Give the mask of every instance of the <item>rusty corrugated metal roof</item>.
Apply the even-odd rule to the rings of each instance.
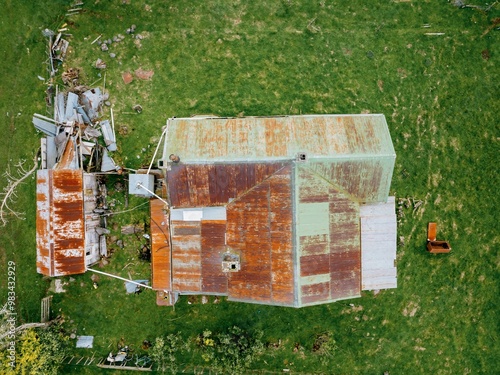
[[[83,204],[83,172],[79,170],[38,170],[37,176],[37,271],[48,276],[60,276],[85,272],[85,230]]]
[[[311,305],[360,296],[360,275],[359,208],[357,203],[351,200],[327,181],[305,167],[300,165],[297,169],[297,175],[295,188],[297,189],[296,229],[300,274],[297,282],[300,287],[300,306]]]
[[[203,293],[218,294],[227,294],[228,282],[228,277],[222,270],[221,263],[223,254],[226,250],[225,238],[226,230],[226,220],[204,220],[201,224],[201,287]]]
[[[277,162],[273,163],[245,163],[223,164],[186,164],[172,165],[170,170],[167,174],[167,180],[169,195],[169,199],[172,207],[191,207],[220,206],[228,204],[229,201],[238,197],[273,174],[276,171],[283,167],[284,162]]]
[[[270,117],[225,118],[181,118],[169,119],[164,152],[164,161],[171,154],[175,154],[185,163],[207,162],[256,161],[286,160],[295,159],[298,153],[306,153],[308,158],[353,158],[365,155],[386,155],[396,157],[385,118],[382,114],[367,114],[365,115],[313,115]]]
[[[227,208],[227,242],[230,249],[241,255],[241,270],[231,275],[228,292],[229,300],[289,306],[295,306],[294,264],[292,234],[292,184],[291,180],[292,166],[288,165],[257,186],[252,189],[238,199],[230,203]]]
[[[151,252],[152,274],[152,287],[161,290],[171,290],[171,253],[169,227],[169,222],[170,218],[165,204],[160,199],[150,199],[150,213],[151,221],[150,225],[152,244]]]
[[[170,119],[164,152],[169,200],[179,211],[171,218],[172,236],[172,291],[183,293],[224,294],[235,301],[299,307],[358,297],[361,291],[361,253],[359,205],[364,202],[381,202],[387,200],[395,156],[384,115],[328,115],[324,116],[293,116],[266,118],[222,119]],[[221,272],[222,255],[225,250],[240,256],[241,270],[227,274]],[[203,218],[206,207],[225,207],[225,220],[207,220]],[[179,155],[180,163],[166,161],[170,153]]]
[[[174,291],[178,291],[182,293],[199,293],[202,291],[201,286],[201,221],[175,221],[171,220],[171,227],[172,259],[172,287]]]

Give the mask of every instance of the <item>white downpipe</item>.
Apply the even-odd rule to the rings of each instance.
[[[168,206],[169,205],[168,202],[167,202],[159,196],[150,190],[145,187],[141,182],[138,182],[136,186],[140,188],[141,188],[149,193],[155,197],[160,200],[165,204]]]
[[[90,271],[107,276],[119,279],[139,286],[153,290],[153,289],[151,286],[143,284],[115,275],[100,271],[94,270],[96,269],[87,268],[88,271]]]
[[[168,129],[168,123],[167,121],[167,125],[162,133],[154,154],[148,169],[147,172],[148,175],[156,158],[157,153],[161,144],[161,142],[166,133]]]

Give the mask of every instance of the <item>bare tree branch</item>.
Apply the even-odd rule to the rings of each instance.
[[[16,192],[16,188],[36,170],[38,166],[38,151],[33,160],[34,166],[28,171],[25,166],[25,160],[19,161],[14,167],[17,169],[15,174],[12,173],[9,166],[3,176],[8,180],[7,185],[4,190],[0,195],[2,199],[0,206],[0,216],[1,226],[5,226],[8,222],[7,215],[12,215],[21,220],[23,219],[23,214],[12,209],[8,204],[13,202],[17,196]]]

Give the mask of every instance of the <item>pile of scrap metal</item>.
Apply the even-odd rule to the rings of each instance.
[[[107,209],[106,198],[106,189],[100,176],[109,173],[121,173],[121,169],[107,153],[116,150],[116,140],[113,127],[108,120],[100,120],[100,109],[104,98],[99,88],[77,92],[56,93],[53,119],[37,114],[33,115],[33,123],[36,129],[43,132],[41,169],[37,171],[37,272],[49,276],[59,276],[84,273],[87,267],[100,261],[102,256],[107,256],[106,241],[105,235],[110,232],[106,229],[106,221],[104,213]],[[100,139],[104,140],[106,147],[99,144]]]
[[[113,173],[120,172],[121,168],[117,165],[109,155],[107,151],[116,151],[116,135],[113,127],[109,120],[99,121],[99,114],[104,96],[99,88],[93,88],[79,94],[72,92],[60,92],[56,94],[53,119],[39,114],[35,114],[32,121],[36,129],[46,134],[42,141],[42,169],[51,169],[58,163],[69,144],[73,144],[75,157],[72,169],[80,168],[88,173],[95,172],[109,172]],[[102,137],[107,147],[101,146],[98,141]]]
[[[57,35],[53,30],[49,29],[44,29],[42,32],[43,35],[48,38],[49,44],[49,51],[50,69],[51,77],[54,77],[57,70],[57,64],[64,60],[68,51],[69,41],[63,38],[63,31],[66,31],[68,29],[64,28],[59,29]],[[66,27],[66,24],[62,25]],[[64,35],[70,35],[69,33]]]

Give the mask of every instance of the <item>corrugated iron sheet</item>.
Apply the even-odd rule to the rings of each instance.
[[[297,170],[297,183],[296,188],[298,197],[296,218],[300,275],[297,282],[300,287],[300,306],[322,303],[359,296],[360,292],[360,258],[358,205],[325,180],[302,165]],[[317,215],[307,215],[308,211]],[[324,204],[327,212],[323,214]]]
[[[347,193],[351,199],[361,202],[385,202],[389,193],[390,187],[395,160],[393,157],[379,157],[375,158],[342,159],[318,162],[312,162],[308,164],[310,169]]]
[[[251,163],[229,164],[202,164],[192,165],[186,164],[172,165],[172,169],[167,173],[167,181],[168,185],[170,202],[173,207],[197,207],[226,205],[230,200],[236,198],[264,180],[278,170],[283,167],[284,163],[278,162],[273,163]]]
[[[226,220],[205,221],[201,221],[201,271],[202,292],[213,294],[227,294],[228,282],[228,277],[222,270],[222,264],[223,254],[226,250],[225,240],[226,226]]]
[[[390,196],[386,203],[379,203],[360,206],[361,234],[362,286],[362,290],[369,290],[395,288],[397,287],[397,270],[395,266],[397,245],[397,221],[395,212],[395,198]]]
[[[151,254],[152,272],[152,288],[160,290],[171,290],[171,253],[169,227],[169,214],[165,205],[160,199],[150,199],[150,209],[151,221],[150,226],[152,242]]]
[[[83,198],[83,174],[81,170],[38,170],[37,176],[37,271],[48,276],[60,276],[85,272],[85,232]]]
[[[167,160],[170,154],[178,155],[182,161],[188,163],[226,161],[268,161],[278,159],[295,159],[298,153],[306,153],[309,158],[348,158],[363,155],[388,155],[395,158],[395,154],[385,118],[382,114],[369,114],[365,115],[316,115],[269,117],[225,118],[178,118],[169,120],[163,159]]]
[[[60,159],[56,165],[54,169],[63,170],[74,170],[78,169],[79,165],[78,164],[78,160],[76,148],[76,143],[74,137],[68,136]]]
[[[241,264],[241,270],[230,275],[228,294],[230,300],[289,306],[295,306],[294,266],[292,236],[292,212],[291,165],[283,168],[272,176],[227,206],[227,242],[230,249],[240,254]]]
[[[198,293],[202,292],[201,283],[201,221],[175,221],[171,220],[172,264],[172,287],[174,291],[178,291],[182,293]]]

